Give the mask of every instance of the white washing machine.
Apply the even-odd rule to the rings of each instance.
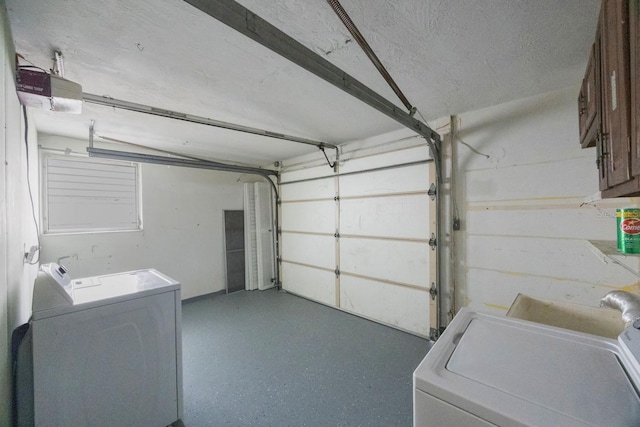
[[[166,426],[180,419],[182,414],[181,310],[180,283],[152,269],[77,279],[71,279],[65,268],[55,264],[42,265],[34,286],[33,312],[30,328],[24,343],[31,352],[33,382],[32,401],[32,415],[18,408],[20,424],[29,424],[53,426],[107,426],[119,425],[142,426]]]
[[[624,426],[640,426],[640,400],[638,392],[640,385],[640,331],[634,327],[626,328],[617,341],[516,319],[483,314],[463,309],[458,314],[414,372],[414,426]]]

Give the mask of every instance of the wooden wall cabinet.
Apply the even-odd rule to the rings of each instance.
[[[578,99],[579,109],[580,140],[582,147],[596,147],[600,189],[604,198],[640,195],[640,102],[640,15],[640,0],[603,0],[596,37]]]
[[[630,74],[631,83],[630,87],[631,93],[630,97],[631,101],[631,133],[632,163],[632,172],[634,176],[640,176],[640,0],[632,0],[629,5],[629,22],[630,44],[630,64],[631,76]]]

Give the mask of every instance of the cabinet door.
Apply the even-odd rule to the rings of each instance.
[[[585,135],[587,130],[586,125],[586,97],[587,89],[586,76],[582,83],[578,99],[579,123],[579,128],[580,142],[583,148],[587,148],[584,143]],[[591,61],[591,56],[588,64],[590,65]]]
[[[600,125],[599,121],[600,117],[600,67],[599,42],[596,50],[596,44],[593,45],[589,59],[585,76],[582,85],[579,100],[579,111],[580,141],[583,148],[595,146],[598,129]]]
[[[630,44],[630,69],[631,91],[631,144],[632,166],[633,176],[640,176],[640,80],[640,0],[631,0],[629,3],[629,22]]]
[[[603,46],[603,79],[602,83],[604,96],[603,105],[604,125],[604,133],[608,148],[608,153],[605,159],[607,166],[608,184],[609,188],[622,183],[631,180],[630,167],[631,160],[630,151],[630,92],[629,77],[628,0],[603,0],[603,32],[602,36]]]
[[[606,141],[602,136],[604,129],[603,96],[602,81],[603,66],[602,63],[602,56],[603,11],[601,10],[598,21],[595,40],[592,54],[594,66],[592,71],[594,74],[592,81],[595,94],[592,99],[593,105],[589,104],[585,104],[585,108],[590,110],[585,113],[585,120],[591,114],[593,114],[593,121],[583,142],[583,148],[586,140],[593,139],[595,142],[597,157],[596,163],[598,168],[599,180],[599,190],[605,190],[609,187],[608,180],[608,173],[609,168],[607,162],[609,149]]]

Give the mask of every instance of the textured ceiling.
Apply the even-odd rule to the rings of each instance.
[[[397,130],[400,126],[385,116],[180,0],[56,0],[40,1],[6,0],[16,51],[41,68],[51,68],[54,48],[64,52],[65,77],[82,85],[85,92],[338,144]],[[595,33],[600,0],[344,0],[340,1],[405,94],[428,121],[579,83]],[[314,147],[85,104],[82,116],[38,111],[36,118],[39,131],[87,139],[90,120],[95,120],[97,135],[238,163],[260,165],[314,151]],[[403,107],[324,0],[243,0],[239,2],[399,106]]]

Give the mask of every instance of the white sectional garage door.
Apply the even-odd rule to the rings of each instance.
[[[282,185],[280,190],[281,204],[281,251],[282,257],[281,276],[284,290],[333,306],[337,306],[336,251],[336,203],[334,199],[336,192],[335,177],[330,177]],[[287,179],[295,181],[327,173],[328,166],[287,174]]]
[[[386,153],[348,159],[340,164],[339,174],[333,174],[327,165],[282,173],[281,179],[281,281],[285,290],[367,318],[424,336],[429,334],[430,286],[434,272],[433,252],[429,245],[429,238],[435,230],[433,208],[435,203],[428,194],[432,164],[428,159],[428,150],[425,145]]]

